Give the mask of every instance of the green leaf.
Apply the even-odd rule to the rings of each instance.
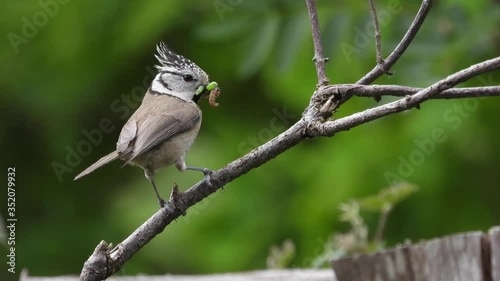
[[[418,187],[414,184],[403,182],[404,183],[399,183],[389,187],[382,190],[376,195],[370,196],[360,199],[356,200],[361,208],[362,210],[376,212],[384,212],[389,210],[393,208],[393,206],[405,199],[418,190]]]
[[[267,267],[273,269],[280,269],[288,267],[290,263],[295,256],[295,245],[292,240],[288,239],[283,242],[282,246],[277,246],[273,245],[270,249],[270,252],[267,258]]]

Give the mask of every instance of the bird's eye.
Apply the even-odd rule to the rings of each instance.
[[[193,81],[193,76],[191,75],[184,75],[183,78],[184,81],[187,82]]]

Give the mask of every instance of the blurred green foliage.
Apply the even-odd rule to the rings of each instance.
[[[269,254],[266,260],[267,262],[267,268],[274,269],[281,269],[289,267],[292,261],[295,256],[295,245],[293,241],[288,239],[283,242],[281,246],[272,245],[270,248]]]
[[[396,205],[417,191],[418,187],[412,184],[404,182],[400,182],[383,189],[378,194],[369,196],[359,199],[353,199],[346,203],[341,203],[339,209],[341,212],[339,216],[341,222],[345,222],[350,224],[350,228],[347,232],[343,233],[334,232],[324,244],[322,253],[314,259],[312,263],[313,267],[329,266],[331,261],[350,255],[371,253],[384,249],[386,243],[382,236],[390,213]],[[375,231],[371,234],[368,226],[365,222],[360,211],[374,212],[378,214],[379,218]]]
[[[189,164],[217,169],[281,132],[299,118],[316,85],[310,29],[305,4],[303,0],[179,1],[87,1],[55,0],[23,1],[6,0],[1,3],[0,32],[4,37],[0,55],[2,65],[0,105],[0,138],[4,171],[10,166],[17,167],[17,269],[26,268],[34,275],[76,274],[101,239],[118,244],[158,209],[152,190],[141,170],[113,163],[76,182],[72,180],[76,174],[113,149],[121,127],[134,109],[152,78],[155,44],[163,40],[174,50],[190,58],[208,72],[221,88],[220,107],[214,110],[203,101],[204,120],[200,134],[187,159]],[[158,236],[127,263],[121,274],[204,273],[265,268],[269,246],[290,238],[296,246],[292,267],[309,267],[322,250],[321,239],[345,227],[337,222],[339,202],[376,193],[394,179],[407,180],[420,186],[420,191],[402,204],[393,212],[384,236],[389,244],[409,238],[415,240],[470,230],[485,229],[500,222],[499,187],[500,125],[498,121],[499,98],[428,101],[421,108],[369,123],[334,137],[304,142],[270,162],[227,185],[225,190],[207,198]],[[500,50],[500,5],[492,0],[443,0],[436,3],[415,41],[395,67],[393,76],[380,78],[377,83],[397,84],[423,87],[472,64],[498,55]],[[366,1],[318,1],[325,52],[330,59],[326,70],[333,83],[354,83],[375,65],[375,57],[370,15]],[[383,54],[387,56],[404,34],[419,7],[419,1],[400,0],[396,14],[386,8],[395,0],[377,1],[381,22]],[[198,172],[179,173],[172,167],[157,174],[157,182],[163,194],[168,194],[175,181],[183,190],[203,178]],[[355,98],[340,108],[336,118],[377,105],[372,99]],[[499,72],[463,83],[468,86],[499,85]],[[98,131],[103,119],[113,125],[100,139]],[[67,167],[58,178],[53,167],[56,162]],[[377,215],[366,217],[366,224],[377,225]],[[354,46],[355,52],[348,55],[340,46]],[[67,155],[79,150],[86,152],[72,158]],[[91,139],[95,142],[88,151],[84,147]],[[383,97],[382,103],[394,100]],[[5,217],[6,206],[0,212]]]

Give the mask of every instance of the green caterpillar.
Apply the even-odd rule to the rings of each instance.
[[[218,83],[214,81],[212,82],[210,82],[206,87],[207,90],[210,91],[211,91],[217,87],[218,87]]]

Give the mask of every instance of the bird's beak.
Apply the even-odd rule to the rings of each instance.
[[[205,90],[205,86],[201,85],[200,85],[195,93],[196,96],[200,94]]]

